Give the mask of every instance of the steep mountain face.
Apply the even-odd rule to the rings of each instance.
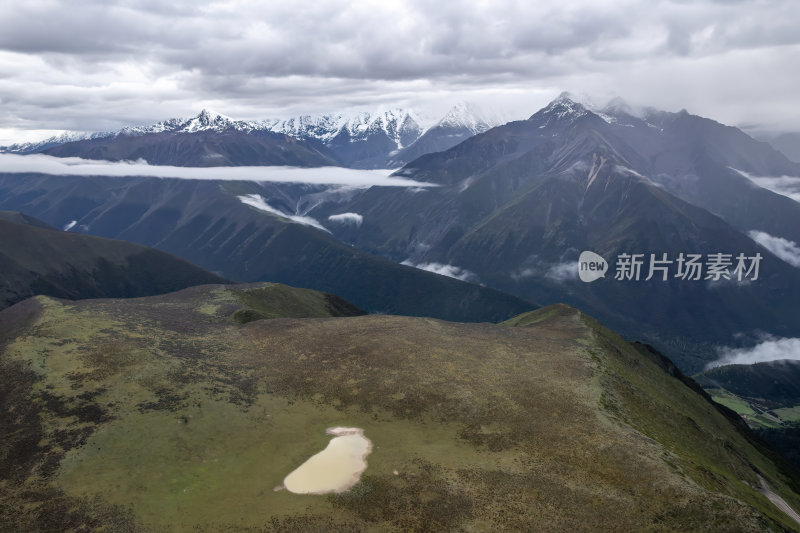
[[[632,115],[619,102],[597,113],[564,94],[527,120],[510,123],[473,137],[444,152],[424,155],[395,174],[440,186],[396,194],[372,188],[343,205],[321,205],[310,214],[322,217],[335,210],[359,213],[364,222],[345,238],[360,248],[411,264],[440,264],[471,271],[481,283],[542,302],[565,301],[589,310],[625,333],[647,339],[676,359],[683,369],[697,370],[715,356],[712,345],[731,344],[734,334],[759,328],[786,336],[800,335],[800,318],[792,311],[800,286],[800,272],[753,241],[744,231],[761,229],[776,236],[793,237],[787,227],[800,207],[787,198],[763,189],[743,200],[739,191],[738,203],[757,207],[736,210],[730,195],[715,192],[726,178],[750,191],[756,186],[728,167],[754,173],[793,172],[800,177],[800,169],[764,144],[753,141],[738,131],[686,113],[647,113],[642,119]],[[714,283],[703,278],[698,283],[674,278],[679,254],[726,254],[764,257],[758,283]],[[639,282],[614,279],[616,257],[621,253],[667,256],[673,269],[664,282],[660,275],[647,282],[647,262]],[[582,250],[593,250],[610,262],[610,275],[591,284],[577,282],[577,258]],[[714,197],[700,203],[696,194],[674,194],[693,180],[704,184],[694,187]],[[711,204],[721,204],[730,199],[730,210],[714,209]]]
[[[744,531],[789,530],[799,525],[762,495],[761,486],[796,509],[800,503],[798,479],[730,412],[712,403],[655,353],[638,350],[581,313],[563,305],[520,316],[506,325],[462,324],[407,317],[294,318],[295,312],[278,312],[325,298],[255,287],[200,287],[149,299],[64,302],[38,297],[0,312],[2,388],[0,392],[0,480],[0,519],[14,531],[84,529],[101,525],[116,530],[412,531],[489,529],[494,531],[597,530]],[[326,427],[359,427],[373,444],[365,472],[349,491],[323,497],[278,490],[287,474],[327,444]],[[256,310],[252,303],[286,318],[237,323],[236,314]]]
[[[300,140],[290,136],[265,130],[250,122],[236,121],[204,110],[198,116],[186,120],[174,119],[144,128],[127,128],[109,135],[61,144],[40,150],[44,154],[62,157],[74,156],[89,159],[100,159],[113,161],[142,159],[151,164],[185,166],[284,165],[304,167],[328,166],[339,164],[334,156],[320,144]]]
[[[438,122],[428,129],[411,144],[399,148],[388,156],[387,168],[394,168],[399,167],[425,154],[447,150],[472,136],[485,131],[501,123],[497,118],[489,116],[473,105],[462,103],[455,106]]]
[[[27,212],[60,227],[70,224],[71,230],[140,243],[171,253],[236,281],[274,281],[340,294],[367,311],[425,316],[468,321],[498,321],[534,307],[529,301],[487,288],[401,265],[367,254],[337,240],[314,221],[295,216],[294,205],[288,202],[286,192],[303,186],[280,187],[270,183],[197,181],[147,178],[94,178],[33,175],[0,175],[0,206]]]
[[[225,282],[222,278],[175,257],[140,245],[59,231],[36,219],[19,213],[4,213],[0,218],[0,269],[2,276],[0,283],[0,309],[37,294],[72,299],[145,296],[173,291],[194,285]]]
[[[791,199],[758,186],[746,176],[800,176],[800,165],[789,160],[766,143],[756,141],[739,130],[686,112],[674,113],[647,111],[641,120],[622,110],[611,114],[612,119],[625,124],[626,128],[615,128],[615,134],[638,154],[644,157],[646,164],[640,169],[655,183],[662,186],[677,196],[718,215],[743,232],[762,231],[800,243],[800,204]]]

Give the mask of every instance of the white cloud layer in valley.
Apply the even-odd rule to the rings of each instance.
[[[800,247],[795,242],[784,238],[773,236],[765,232],[756,230],[748,232],[748,235],[756,242],[760,244],[781,259],[794,266],[800,268]]]
[[[792,176],[757,176],[744,171],[733,168],[733,170],[752,181],[756,185],[787,197],[800,203],[800,177]]]
[[[360,187],[381,186],[410,187],[426,187],[432,185],[408,179],[389,176],[392,170],[364,170],[335,167],[304,168],[276,166],[183,167],[160,165],[150,165],[143,161],[129,162],[114,162],[98,160],[90,160],[74,157],[61,158],[39,154],[23,155],[0,153],[0,173],[40,173],[56,175],[125,177],[132,176],[208,180],[231,180],[341,185]]]

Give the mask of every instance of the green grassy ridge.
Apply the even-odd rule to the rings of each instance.
[[[180,531],[465,530],[685,530],[750,531],[793,528],[737,476],[750,481],[749,460],[793,506],[798,502],[769,460],[739,440],[729,423],[686,386],[624,342],[568,307],[536,312],[524,327],[450,323],[431,319],[384,316],[260,320],[238,325],[232,315],[243,306],[239,289],[213,285],[142,299],[66,302],[40,297],[0,312],[0,325],[17,324],[0,357],[0,362],[27,376],[10,396],[0,397],[17,417],[15,430],[0,441],[16,443],[19,428],[30,428],[36,440],[19,474],[1,479],[0,519],[20,528],[47,530],[75,509],[72,523],[96,524],[101,517],[115,517],[121,528]],[[362,426],[375,447],[363,480],[349,493],[331,496],[301,496],[273,490],[291,470],[326,445],[325,428],[335,425]],[[686,410],[699,427],[714,433],[710,452],[685,417],[658,417],[660,409]],[[272,290],[249,289],[270,310],[264,295],[285,296],[286,289]],[[49,508],[41,494],[56,491],[63,505]],[[6,448],[0,446],[0,465],[9,465]]]
[[[266,283],[232,291],[238,301],[248,307],[238,311],[234,314],[234,318],[239,324],[262,318],[317,318],[335,316],[358,316],[366,313],[338,296],[311,290],[291,287],[283,284]]]
[[[607,352],[618,356],[606,359],[607,365],[604,378],[610,387],[606,400],[608,408],[641,432],[663,444],[666,452],[674,457],[674,462],[682,473],[707,490],[719,490],[748,503],[777,520],[782,520],[785,527],[798,527],[751,488],[758,486],[756,473],[766,477],[779,494],[787,494],[786,499],[794,509],[800,506],[800,477],[784,461],[750,433],[734,412],[722,409],[696,384],[688,388],[682,381],[692,381],[686,378],[671,380],[651,379],[661,371],[661,361],[641,361],[642,352],[584,314],[583,319],[607,347]],[[639,392],[632,388],[632,384],[639,387]]]

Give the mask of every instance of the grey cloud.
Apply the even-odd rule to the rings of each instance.
[[[765,232],[756,230],[748,232],[748,236],[752,239],[763,246],[778,257],[793,266],[800,268],[800,247],[795,242],[784,238],[773,236]]]
[[[750,364],[781,360],[800,360],[800,338],[775,338],[769,337],[753,347],[745,348],[722,348],[718,350],[720,357],[708,365],[707,368],[711,368],[723,365],[734,364]]]
[[[415,264],[407,260],[401,263],[401,264],[445,276],[473,283],[479,283],[479,279],[476,274],[466,269],[453,265],[439,263],[435,262],[421,263]]]
[[[341,224],[359,226],[363,223],[363,216],[357,213],[349,212],[331,215],[328,218],[329,221]]]
[[[758,176],[736,169],[732,169],[747,178],[757,185],[792,199],[800,203],[800,178],[792,176]]]
[[[233,107],[249,118],[262,118],[290,105],[305,110],[396,101],[432,101],[457,92],[453,100],[467,99],[472,94],[496,100],[532,101],[528,114],[564,89],[623,96],[640,103],[676,110],[685,107],[728,123],[757,120],[773,123],[800,123],[800,111],[785,112],[796,99],[800,4],[791,0],[767,0],[756,3],[619,1],[527,2],[500,0],[491,3],[406,1],[365,4],[343,0],[284,2],[178,2],[85,0],[78,2],[18,2],[5,6],[0,23],[0,115],[3,124],[26,123],[39,127],[77,128],[99,123],[146,122],[198,111],[205,104],[230,114]],[[760,76],[746,75],[757,68]]]

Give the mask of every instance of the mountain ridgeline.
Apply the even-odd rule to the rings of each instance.
[[[41,142],[0,147],[0,151],[25,154],[40,153],[61,157],[75,157],[116,161],[141,159],[151,164],[186,166],[227,166],[282,165],[306,167],[339,166],[358,168],[397,168],[423,154],[452,147],[468,137],[499,124],[500,120],[472,105],[463,103],[455,106],[440,120],[427,127],[420,125],[425,123],[415,112],[397,109],[349,114],[305,115],[281,120],[241,121],[205,110],[190,119],[171,119],[149,126],[126,127],[117,132],[63,135]]]

